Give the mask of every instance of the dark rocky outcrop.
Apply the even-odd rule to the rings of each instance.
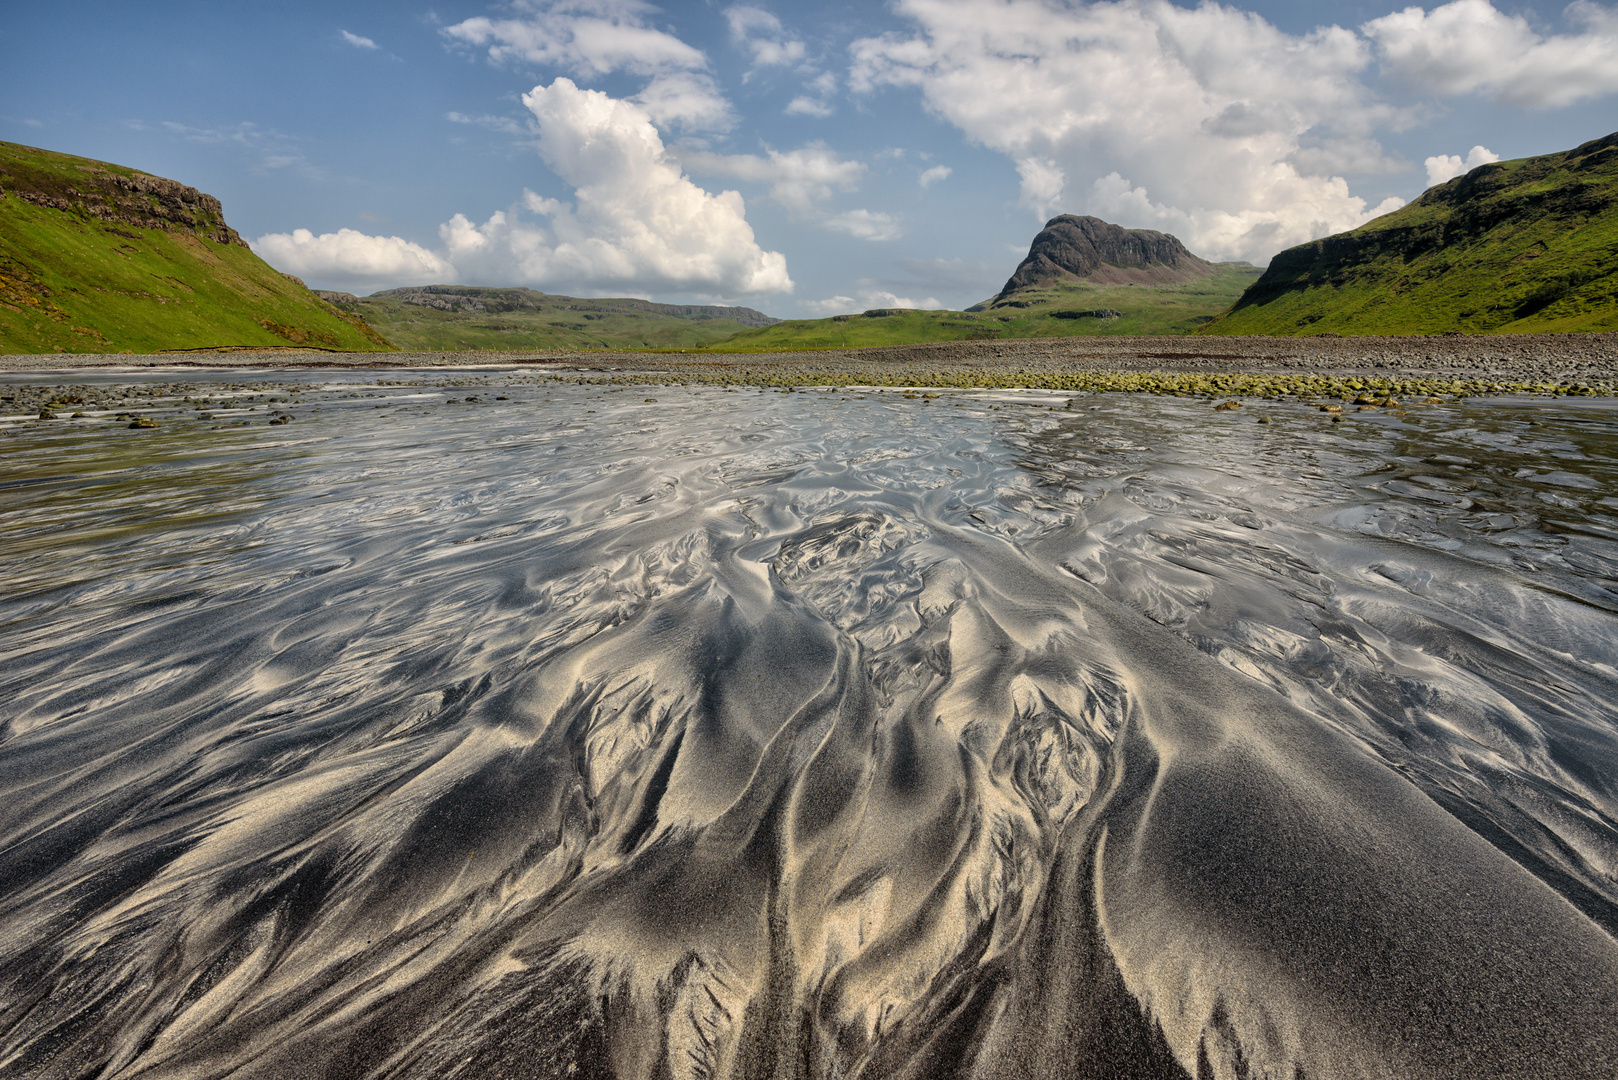
[[[1123,312],[1115,309],[1101,308],[1103,309],[1077,310],[1060,310],[1050,312],[1051,317],[1062,319],[1072,319],[1095,318],[1103,320],[1113,320],[1123,316]]]
[[[1145,285],[1174,284],[1202,278],[1214,273],[1214,265],[1191,254],[1175,236],[1155,231],[1127,229],[1091,216],[1061,215],[1050,220],[1034,240],[1028,254],[999,293],[1000,298],[1020,290],[1076,280],[1098,285],[1140,284]]]
[[[224,220],[220,200],[175,181],[134,171],[116,172],[94,166],[80,167],[79,176],[68,182],[58,170],[31,169],[15,158],[0,162],[0,197],[12,197],[39,206],[98,220],[108,232],[134,239],[138,238],[116,227],[121,225],[145,229],[184,229],[220,244],[247,245]]]

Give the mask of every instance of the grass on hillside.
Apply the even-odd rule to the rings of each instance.
[[[702,351],[726,353],[885,346],[955,341],[1067,337],[1185,335],[1226,310],[1261,271],[1244,264],[1221,264],[1218,273],[1206,279],[1181,285],[1151,286],[1095,286],[1072,283],[1044,288],[1022,290],[984,310],[967,312],[908,309],[879,309],[870,313],[811,320],[789,320],[772,326],[745,330]],[[1118,318],[1061,318],[1053,312],[1111,310],[1123,313]]]
[[[416,351],[559,349],[692,349],[727,338],[746,327],[735,320],[679,317],[617,305],[613,300],[583,300],[559,296],[536,301],[537,307],[495,312],[447,311],[407,302],[397,297],[377,295],[344,302],[342,306],[360,316],[401,349]]]
[[[1210,334],[1337,334],[1524,333],[1618,331],[1618,146],[1577,157],[1575,152],[1492,164],[1432,189],[1418,201],[1353,231],[1277,255],[1271,278],[1262,282],[1228,314],[1201,331]]]
[[[270,267],[244,246],[219,243],[181,228],[160,229],[105,223],[85,213],[35,205],[17,196],[18,184],[87,186],[93,170],[135,176],[135,170],[11,144],[0,144],[0,158],[9,188],[0,200],[0,353],[146,352],[240,346],[259,348],[289,346],[350,350],[384,350],[392,346],[362,323],[334,309],[298,283]]]

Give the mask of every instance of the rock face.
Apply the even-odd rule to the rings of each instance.
[[[1050,220],[1034,240],[1027,255],[998,295],[1003,297],[1018,290],[1076,280],[1098,285],[1138,284],[1143,285],[1173,284],[1203,278],[1215,272],[1214,266],[1190,253],[1175,236],[1154,231],[1126,229],[1091,216],[1061,215]]]
[[[0,197],[12,197],[40,206],[96,219],[106,226],[122,225],[142,229],[184,229],[220,244],[247,245],[225,222],[220,202],[212,196],[172,180],[132,171],[124,173],[93,167],[82,169],[74,182],[66,182],[60,174],[50,170],[31,169],[14,158],[0,162]],[[135,236],[110,227],[110,231],[134,240]]]

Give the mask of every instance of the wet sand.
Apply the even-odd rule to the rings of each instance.
[[[1490,399],[1328,415],[1299,401],[1258,402],[1224,413],[1193,399],[1016,392],[796,392],[558,382],[533,369],[401,371],[81,371],[86,418],[0,423],[0,881],[0,1077],[85,1077],[1007,1077],[1607,1078],[1618,1068],[1618,411],[1612,400]]]

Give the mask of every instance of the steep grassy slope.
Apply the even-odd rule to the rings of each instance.
[[[1070,282],[1017,290],[964,312],[885,309],[818,320],[790,320],[768,327],[741,332],[705,351],[730,352],[881,346],[943,341],[1185,334],[1224,312],[1261,271],[1246,264],[1217,264],[1210,275],[1197,281],[1167,285],[1089,285]]]
[[[524,288],[491,288],[460,286],[428,286],[388,290],[363,298],[337,293],[320,294],[339,308],[359,316],[402,348],[426,351],[449,350],[695,348],[776,321],[750,308],[658,304],[633,298],[583,299],[547,294]]]
[[[1616,134],[1563,153],[1485,165],[1430,190],[1409,205],[1354,230],[1282,252],[1227,315],[1204,328],[1203,333],[1296,335],[1329,332],[1344,334],[1514,333],[1618,330],[1618,138]]]
[[[279,273],[258,258],[225,222],[217,200],[175,182],[111,164],[0,141],[0,352],[144,352],[229,346],[295,346],[349,350],[390,350],[391,344],[357,318],[328,305],[296,279]]]

